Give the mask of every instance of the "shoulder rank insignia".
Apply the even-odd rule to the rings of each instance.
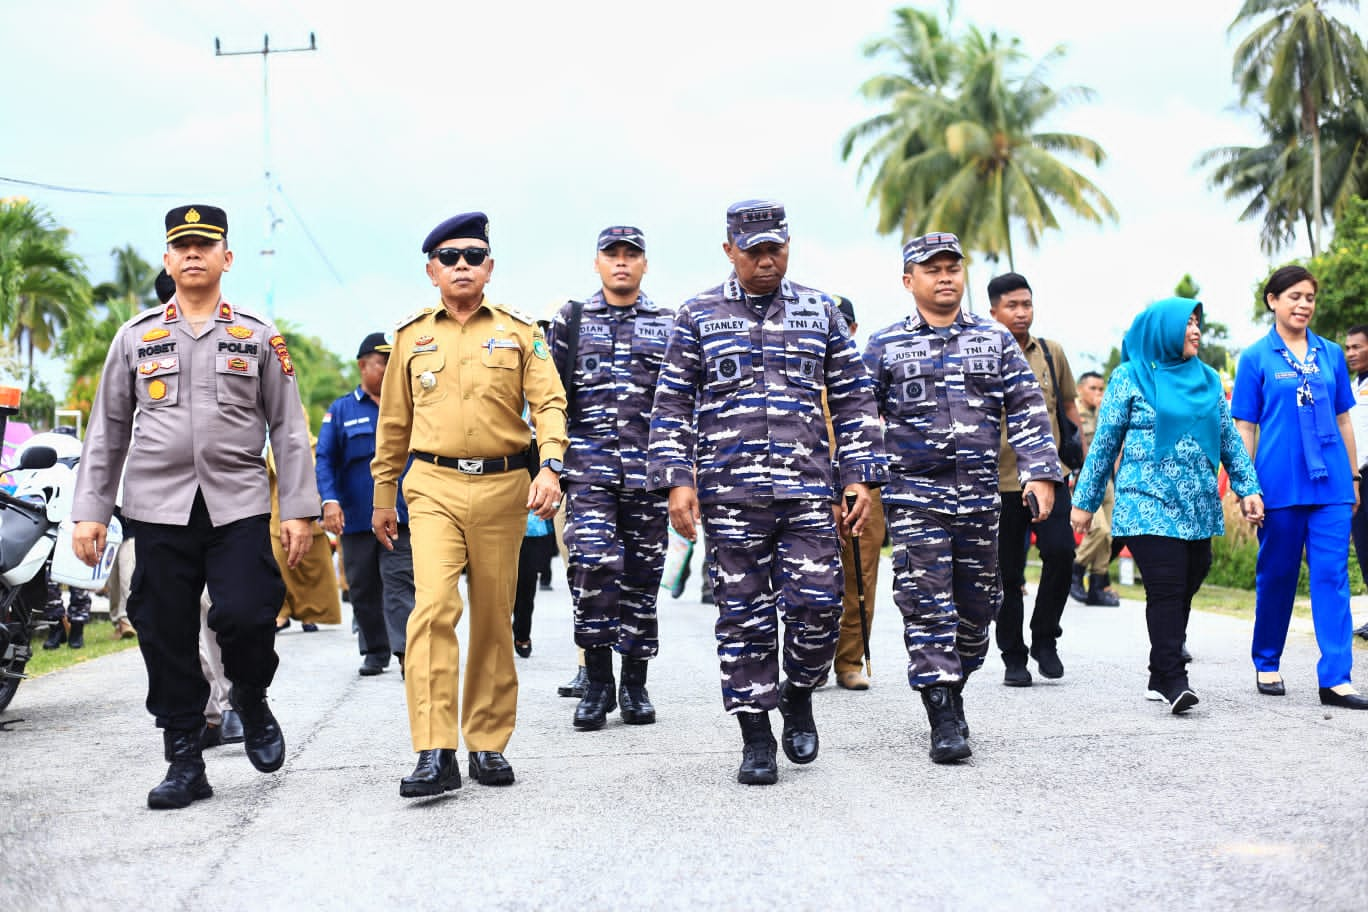
[[[495,305],[501,310],[520,322],[530,325],[534,325],[536,321],[533,317],[521,311],[506,305]]]
[[[233,318],[233,310],[230,304],[225,301],[221,301],[218,308],[216,319],[220,321],[231,321]]]
[[[288,376],[294,376],[294,371],[292,361],[288,352],[286,343],[284,337],[277,333],[268,339],[268,344],[272,349],[277,357],[283,372]]]
[[[433,312],[435,308],[427,307],[418,310],[412,313],[400,320],[395,324],[394,329],[396,331]]]
[[[227,333],[236,339],[243,340],[250,338],[254,335],[254,331],[247,327],[239,325],[234,325],[227,328]]]
[[[178,308],[176,300],[173,300],[167,304],[163,313],[163,322],[172,322],[178,320]]]
[[[148,331],[141,336],[141,341],[146,342],[150,342],[165,338],[170,335],[170,331],[164,328],[156,328]]]

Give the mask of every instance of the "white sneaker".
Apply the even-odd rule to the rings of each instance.
[[[1166,702],[1167,698],[1160,692],[1154,689],[1147,689],[1144,696],[1147,701]]]

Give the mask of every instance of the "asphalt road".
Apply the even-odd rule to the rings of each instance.
[[[885,561],[874,628],[874,688],[862,694],[825,687],[814,700],[823,745],[817,763],[799,769],[780,757],[780,783],[768,788],[736,784],[740,732],[721,709],[710,607],[698,603],[698,589],[661,603],[662,654],[650,667],[658,724],[578,732],[570,724],[574,701],[554,694],[575,668],[564,578],[538,597],[532,658],[520,661],[519,727],[507,752],[518,782],[505,790],[467,783],[441,799],[399,799],[398,779],[413,768],[398,672],[362,679],[347,626],[280,635],[281,668],[270,696],[289,744],[286,766],[276,774],[256,774],[237,745],[206,752],[214,798],[175,812],[147,810],[144,796],[164,772],[159,735],[142,706],[146,678],[135,649],[25,683],[0,722],[0,908],[7,909],[730,909],[1362,909],[1368,906],[1368,870],[1360,847],[1368,824],[1368,714],[1324,709],[1316,699],[1314,640],[1294,632],[1283,665],[1289,696],[1271,699],[1255,693],[1247,622],[1198,612],[1191,625],[1192,681],[1202,703],[1183,718],[1143,699],[1147,648],[1141,606],[1066,609],[1063,680],[1005,689],[996,654],[965,691],[975,757],[953,768],[930,764],[925,714],[905,680],[905,655]]]

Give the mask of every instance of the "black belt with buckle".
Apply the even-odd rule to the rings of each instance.
[[[505,457],[489,459],[471,458],[473,459],[444,457],[420,451],[412,451],[412,455],[415,459],[442,467],[456,470],[465,474],[474,475],[496,474],[517,469],[525,469],[528,463],[526,452]]]

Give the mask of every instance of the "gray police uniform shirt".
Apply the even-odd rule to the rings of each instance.
[[[564,460],[563,482],[640,490],[647,488],[646,467],[650,413],[673,319],[672,312],[640,293],[633,304],[622,309],[606,302],[601,289],[585,301],[581,316],[576,361],[569,372],[571,383],[567,391],[570,445]],[[567,302],[556,314],[549,333],[550,352],[562,377],[566,375],[566,361],[569,357],[567,333],[573,302]]]
[[[1045,403],[1034,374],[1011,333],[999,323],[961,310],[955,321],[940,333],[917,313],[870,336],[863,359],[872,376],[890,462],[890,478],[881,493],[884,504],[914,506],[949,514],[966,514],[999,509],[998,457],[1001,423],[1005,409],[1008,441],[1017,454],[1021,481],[1062,479]]]
[[[775,295],[748,300],[734,273],[724,284],[691,298],[677,312],[652,410],[648,470],[651,490],[695,485],[701,501],[717,503],[761,503],[793,499],[835,499],[835,487],[860,482],[876,486],[886,481],[888,469],[869,377],[832,298],[819,291],[784,280]],[[822,398],[825,388],[836,436],[836,465],[834,470]]]
[[[264,454],[268,428],[277,462],[281,519],[315,518],[321,514],[307,424],[285,340],[270,322],[221,300],[211,318],[196,337],[174,298],[164,307],[139,314],[121,327],[109,349],[86,436],[72,514],[73,520],[108,523],[126,460],[121,509],[130,519],[158,524],[187,525],[196,491],[201,490],[213,525],[218,526],[272,511]]]

